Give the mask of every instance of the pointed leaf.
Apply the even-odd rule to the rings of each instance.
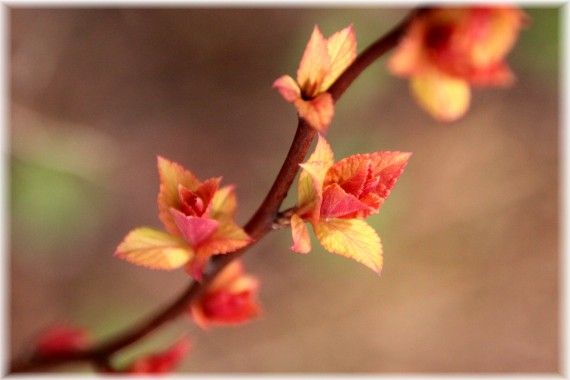
[[[411,153],[395,151],[386,151],[367,154],[359,154],[347,157],[337,162],[327,173],[324,183],[326,187],[333,183],[337,183],[347,192],[359,197],[362,193],[373,192],[378,193],[382,198],[386,198],[409,160]]]
[[[308,253],[311,249],[311,243],[309,234],[308,229],[304,221],[297,214],[293,214],[291,218],[291,228],[294,245],[290,249],[299,253]]]
[[[330,252],[345,256],[365,265],[379,274],[382,268],[382,248],[380,239],[374,230],[364,220],[346,219],[332,219],[328,220],[322,219],[314,226],[317,238],[324,248]]]
[[[330,68],[321,86],[320,91],[326,91],[356,58],[356,53],[357,45],[355,33],[352,25],[340,31],[333,34],[328,40],[327,46],[328,52],[331,62]]]
[[[158,168],[160,180],[160,189],[158,197],[159,217],[163,223],[168,232],[176,236],[181,236],[169,210],[171,208],[180,209],[179,187],[180,185],[191,191],[195,191],[199,186],[200,182],[195,175],[178,164],[170,161],[158,155]]]
[[[318,94],[325,76],[328,72],[331,64],[328,52],[327,41],[322,34],[316,25],[306,47],[297,72],[297,80],[304,98],[312,98]]]
[[[137,265],[144,266],[153,269],[168,270],[172,270],[180,267],[187,263],[193,255],[192,250],[185,241],[164,232],[145,227],[132,230],[124,239],[116,249],[115,256]]]
[[[195,250],[204,241],[210,237],[218,227],[220,223],[215,220],[206,218],[185,215],[179,211],[174,209],[170,209],[172,216],[184,238]]]
[[[339,185],[347,192],[356,196],[359,196],[362,191],[369,173],[370,163],[370,157],[366,154],[360,154],[347,157],[334,164],[327,173],[324,182],[325,187],[333,183],[337,183]]]
[[[455,79],[435,70],[431,70],[420,76],[413,77],[411,84],[411,89],[419,104],[435,118],[441,121],[449,122],[459,119],[466,111],[470,102],[470,90],[466,81],[459,79]]]

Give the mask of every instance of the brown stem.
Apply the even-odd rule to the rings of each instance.
[[[126,347],[138,341],[169,321],[177,317],[187,310],[188,304],[203,292],[223,268],[233,260],[243,255],[253,244],[230,254],[214,256],[211,269],[205,275],[202,283],[192,282],[176,300],[146,320],[87,350],[59,354],[48,357],[36,355],[16,359],[11,362],[9,373],[30,372],[72,362],[82,362],[107,363],[113,354]],[[284,217],[278,211],[288,192],[294,180],[300,164],[304,160],[316,133],[303,119],[299,118],[298,127],[289,152],[272,186],[264,200],[255,213],[243,228],[256,243],[271,230],[279,216]],[[364,50],[328,90],[332,95],[335,102],[339,99],[346,90],[365,68],[392,48],[395,47],[415,13],[413,12],[391,31]]]

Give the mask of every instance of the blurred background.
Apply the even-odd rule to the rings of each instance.
[[[238,328],[220,327],[204,332],[184,317],[120,356],[117,363],[128,362],[139,353],[162,349],[186,331],[193,337],[193,350],[179,372],[202,373],[518,373],[557,372],[560,367],[560,250],[559,178],[560,10],[556,8],[527,8],[532,20],[508,59],[518,81],[509,89],[474,89],[471,108],[463,119],[451,124],[438,124],[416,105],[409,94],[407,81],[387,74],[385,57],[369,68],[340,99],[327,135],[338,160],[351,154],[385,150],[411,151],[415,154],[379,215],[369,218],[384,244],[384,267],[381,277],[354,261],[324,252],[317,244],[309,255],[290,252],[290,230],[271,233],[244,257],[247,270],[261,279],[262,318]],[[223,184],[237,184],[239,224],[246,222],[268,190],[288,149],[296,128],[296,112],[270,85],[282,74],[294,75],[313,26],[317,23],[326,36],[352,23],[361,51],[408,14],[405,8],[161,8],[27,8],[9,7],[9,140],[9,350],[18,355],[45,328],[60,321],[88,328],[97,340],[107,338],[170,302],[190,282],[184,271],[163,272],[137,267],[112,257],[115,248],[128,231],[141,225],[162,228],[157,216],[157,154],[185,165],[202,179],[223,175]],[[87,366],[68,366],[57,371],[91,371]],[[293,206],[293,196],[284,205]]]

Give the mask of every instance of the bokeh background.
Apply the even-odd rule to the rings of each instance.
[[[470,110],[462,120],[446,125],[435,122],[411,100],[406,81],[387,74],[385,57],[372,65],[353,85],[337,105],[335,117],[327,136],[338,158],[371,151],[400,150],[415,153],[381,213],[369,219],[384,240],[384,269],[380,277],[356,262],[324,252],[317,244],[308,256],[290,252],[290,231],[273,232],[244,257],[247,269],[260,278],[263,318],[238,328],[213,328],[205,333],[184,317],[118,358],[118,363],[128,361],[139,353],[160,349],[187,331],[193,338],[193,350],[179,372],[202,373],[511,373],[557,372],[560,367],[560,98],[560,8],[526,8],[532,20],[508,60],[519,80],[511,89],[475,89]],[[126,232],[143,225],[158,227],[156,154],[181,163],[203,179],[223,175],[225,184],[236,183],[239,201],[238,222],[245,223],[269,188],[292,140],[296,125],[296,112],[270,85],[281,74],[295,74],[303,49],[316,23],[327,36],[353,22],[360,51],[403,18],[408,10],[377,6],[373,8],[161,8],[9,8],[9,208],[9,348],[17,355],[46,327],[59,321],[89,328],[96,340],[108,337],[171,301],[189,283],[185,271],[157,272],[134,266],[111,256]],[[69,366],[57,371],[90,371],[84,366]]]

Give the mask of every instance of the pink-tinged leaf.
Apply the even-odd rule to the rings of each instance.
[[[211,219],[185,215],[181,212],[171,208],[171,213],[177,226],[185,240],[195,249],[213,234],[219,225],[218,221]]]
[[[437,120],[445,122],[450,122],[459,119],[467,111],[470,101],[470,90],[468,84],[465,80],[457,79],[446,75],[436,70],[432,70],[421,75],[413,77],[411,84],[411,89],[413,94],[420,105]]]
[[[355,213],[366,210],[371,212],[371,208],[367,205],[362,203],[354,196],[346,192],[337,184],[333,184],[328,186],[323,194],[323,198],[320,211],[320,218],[340,218],[352,215]]]
[[[293,214],[291,218],[291,228],[293,241],[294,243],[291,249],[299,253],[308,253],[311,249],[311,243],[308,229],[304,221],[297,214]]]
[[[141,357],[128,367],[125,372],[136,374],[149,374],[168,373],[173,371],[187,355],[190,349],[190,338],[184,337],[167,349],[162,352]]]
[[[380,181],[374,182],[374,193],[378,194],[381,198],[386,199],[397,180],[403,172],[412,154],[409,152],[387,151],[369,154],[371,165],[371,169],[374,176],[378,176],[379,180]],[[366,187],[369,184],[365,184]]]
[[[167,233],[150,228],[143,227],[131,231],[124,239],[116,249],[115,256],[134,264],[147,267],[151,269],[168,270],[176,269],[181,267],[193,257],[193,252],[190,246],[182,239],[171,235]]]
[[[304,98],[312,98],[319,94],[323,81],[330,68],[331,63],[328,52],[327,41],[322,34],[316,25],[304,52],[297,74],[297,80]]]
[[[225,218],[234,218],[237,206],[237,199],[235,193],[235,186],[230,185],[219,189],[215,194],[212,203],[212,207],[211,211],[210,216],[213,219],[219,220]]]
[[[287,75],[285,75],[275,80],[272,87],[276,89],[283,97],[287,101],[292,103],[297,100],[302,98],[301,91],[300,87],[294,79]]]
[[[215,232],[207,239],[202,242],[196,249],[196,255],[186,268],[187,272],[198,281],[202,281],[202,273],[210,257],[217,254],[224,254],[238,250],[250,244],[253,240],[247,235],[243,229],[238,226],[232,221],[226,218],[222,220]]]
[[[306,120],[310,124],[312,128],[322,133],[326,132],[334,114],[334,102],[330,93],[324,92],[312,99],[308,100],[299,99],[293,103],[297,109],[299,116]]]
[[[158,196],[159,218],[163,223],[167,231],[176,236],[181,236],[170,212],[170,208],[179,209],[180,207],[179,186],[183,186],[190,191],[194,191],[199,187],[200,182],[195,175],[178,164],[170,161],[162,157],[158,156],[158,168],[160,180],[160,190]]]
[[[89,334],[85,329],[64,325],[55,325],[46,330],[39,336],[35,345],[35,349],[38,354],[42,356],[48,356],[81,350],[87,348],[90,343],[90,338]]]
[[[352,259],[368,267],[380,275],[382,267],[382,247],[380,239],[374,230],[364,220],[348,219],[332,219],[328,220],[322,219],[314,226],[316,236],[319,241],[327,251],[338,254]]]
[[[235,251],[248,245],[253,241],[242,228],[237,225],[232,221],[228,219],[225,219],[220,222],[218,227],[211,236],[200,244],[197,248],[197,253],[201,255],[206,255],[223,254]]]
[[[328,52],[331,62],[330,68],[321,86],[321,91],[326,91],[356,58],[357,43],[353,27],[351,26],[333,34],[328,40],[327,46]]]

